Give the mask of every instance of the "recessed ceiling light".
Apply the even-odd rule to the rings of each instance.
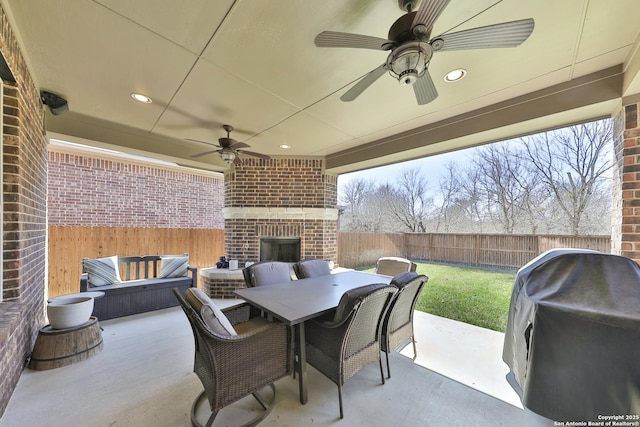
[[[132,93],[131,96],[133,99],[139,102],[144,103],[151,103],[152,101],[153,100],[149,97],[145,95],[137,93]]]
[[[453,82],[458,81],[465,77],[467,73],[468,72],[464,69],[459,68],[461,69],[456,69],[451,71],[444,76],[444,80],[447,82]]]
[[[281,144],[279,147],[283,149],[287,149],[291,148],[291,146],[286,144]]]

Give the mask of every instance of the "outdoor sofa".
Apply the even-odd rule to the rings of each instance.
[[[100,320],[104,320],[166,308],[179,305],[172,292],[173,287],[183,292],[190,287],[197,287],[197,268],[190,266],[188,253],[183,255],[153,255],[120,257],[116,256],[93,259],[86,258],[82,260],[82,273],[80,281],[80,292],[104,292],[103,297],[99,294],[95,297],[93,315]]]

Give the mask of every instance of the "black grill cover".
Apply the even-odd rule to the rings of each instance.
[[[567,249],[549,251],[536,258],[519,270],[513,287],[503,350],[503,359],[509,367],[524,406],[534,412],[556,421],[579,421],[598,420],[598,415],[640,414],[640,266],[628,258],[591,251]]]

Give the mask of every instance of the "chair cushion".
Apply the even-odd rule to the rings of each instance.
[[[117,256],[112,256],[110,257],[91,259],[86,259],[82,260],[83,271],[88,273],[88,282],[93,286],[103,286],[121,282],[121,278],[119,272]]]
[[[383,283],[371,284],[355,288],[345,292],[342,296],[336,309],[333,321],[335,323],[339,323],[349,316],[355,306],[362,298],[379,289],[386,287],[390,285]]]
[[[161,256],[161,261],[160,278],[166,278],[187,276],[188,272],[188,263],[189,261],[188,256]]]
[[[415,272],[402,272],[402,273],[395,275],[391,281],[390,284],[397,287],[399,289],[401,289],[408,285],[409,283],[419,276],[419,274]]]
[[[234,328],[238,335],[242,335],[251,332],[271,323],[265,318],[261,316],[257,316],[248,320],[234,325]]]
[[[261,286],[285,282],[291,280],[291,274],[289,264],[282,262],[263,262],[248,267],[250,270],[250,275],[255,286]]]
[[[197,288],[188,288],[185,294],[185,298],[196,312],[199,313],[205,324],[213,331],[220,335],[236,336],[237,332],[224,314],[203,291]]]
[[[311,259],[313,260],[308,260],[300,261],[297,265],[297,269],[299,273],[299,278],[305,278],[314,277],[331,274],[328,262],[324,260]]]

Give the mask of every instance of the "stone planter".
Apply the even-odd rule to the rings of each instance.
[[[86,323],[89,319],[92,313],[94,305],[94,301],[93,297],[75,296],[73,297],[59,297],[49,300],[47,307],[47,314],[51,327],[55,329],[65,329],[75,327]]]

